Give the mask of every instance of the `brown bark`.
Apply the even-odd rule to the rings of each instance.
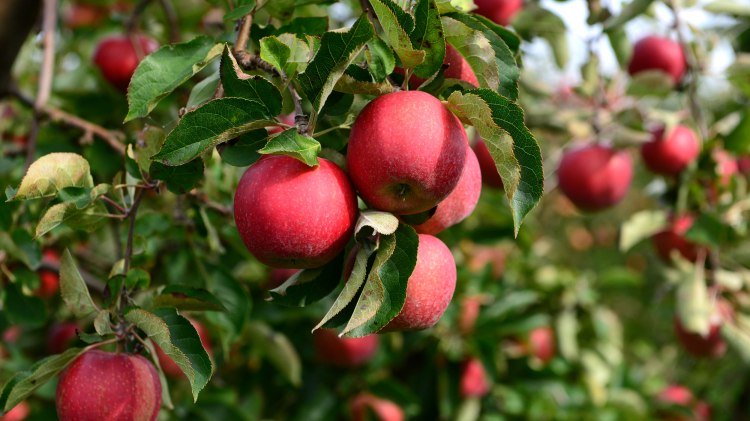
[[[38,18],[41,7],[42,0],[2,0],[0,3],[0,97],[6,96],[11,80],[11,73],[13,65],[20,49],[27,38]]]

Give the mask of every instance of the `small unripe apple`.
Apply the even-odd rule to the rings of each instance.
[[[556,353],[556,343],[555,334],[551,327],[540,327],[532,330],[529,334],[527,342],[527,349],[529,354],[539,359],[542,363],[546,363],[553,359]]]
[[[278,117],[280,122],[288,125],[293,126],[296,124],[295,118],[296,114],[291,112],[290,114],[282,115]],[[277,134],[287,130],[287,128],[280,126],[272,126],[267,128],[268,134]]]
[[[161,382],[154,366],[142,356],[122,353],[111,353],[98,350],[90,350],[78,357],[61,373],[56,392],[56,404],[58,417],[62,421],[84,421],[107,420],[136,421],[155,421],[158,415],[162,398]]]
[[[14,407],[4,415],[0,416],[0,421],[24,421],[29,415],[31,411],[28,402],[23,401]]]
[[[481,309],[482,301],[479,296],[466,296],[461,302],[458,323],[459,329],[462,334],[467,335],[471,334],[473,331]]]
[[[569,150],[564,153],[558,169],[559,186],[563,193],[581,210],[591,212],[603,210],[620,202],[628,192],[633,175],[632,159],[628,153],[623,151],[618,151],[606,146],[594,144]]]
[[[671,77],[675,84],[680,82],[684,75],[687,67],[685,55],[682,47],[679,43],[667,38],[655,36],[647,36],[636,43],[634,46],[628,69],[629,75],[635,75],[643,71],[656,70],[662,71]]]
[[[447,66],[442,76],[447,79],[457,79],[465,82],[475,87],[479,87],[479,83],[476,75],[465,58],[461,55],[459,51],[450,44],[446,44],[446,50],[443,64]],[[409,87],[415,89],[422,85],[427,80],[411,74],[409,82]],[[404,76],[404,68],[396,68],[394,72]]]
[[[678,340],[686,351],[692,355],[698,357],[712,357],[716,358],[721,356],[727,351],[727,345],[721,334],[721,328],[725,318],[730,318],[733,311],[727,303],[721,301],[716,303],[714,310],[709,319],[709,331],[704,335],[692,332],[688,332],[677,315],[674,318],[674,329]]]
[[[429,328],[435,325],[447,308],[454,293],[457,275],[455,261],[448,247],[436,237],[425,234],[419,234],[419,241],[416,265],[407,282],[406,295],[406,300],[400,313],[384,327],[383,331],[421,330]]]
[[[644,162],[649,170],[655,173],[670,176],[675,176],[682,172],[685,168],[697,158],[700,152],[700,143],[694,132],[687,127],[679,125],[669,133],[664,134],[664,128],[657,129],[653,132],[651,141],[642,145],[641,152]]]
[[[482,184],[480,167],[476,157],[468,143],[465,147],[466,151],[465,165],[462,174],[456,187],[443,201],[439,203],[435,212],[428,220],[421,224],[414,226],[415,230],[419,233],[430,234],[435,235],[447,228],[459,223],[469,216],[474,210],[480,197]]]
[[[462,397],[481,397],[487,394],[490,389],[490,384],[484,367],[479,359],[475,358],[471,358],[464,363],[462,374],[461,377],[460,390]]]
[[[379,339],[377,335],[369,335],[359,338],[351,338],[339,337],[335,331],[330,329],[317,329],[313,335],[313,339],[316,355],[319,361],[332,365],[342,367],[355,367],[363,365],[370,361],[376,353],[378,349]]]
[[[399,405],[389,400],[377,397],[368,393],[361,393],[352,400],[350,405],[352,421],[363,421],[375,419],[379,421],[403,421],[405,418],[403,411]]]
[[[158,359],[163,372],[168,376],[175,378],[181,378],[185,376],[181,369],[174,360],[165,353],[162,348],[155,344],[154,345]],[[210,357],[212,354],[212,347],[209,333],[205,326],[199,322],[191,319],[189,319],[190,322],[196,330],[203,346]]]
[[[57,271],[46,269],[40,269],[38,273],[40,281],[40,285],[36,292],[36,295],[42,298],[50,298],[56,295],[59,290],[59,274]],[[54,249],[45,249],[42,256],[42,262],[59,265],[60,261],[60,255],[58,251]]]
[[[237,186],[234,201],[234,215],[237,228],[249,251],[259,260],[269,266],[280,268],[315,268],[326,264],[342,251],[351,237],[358,212],[356,196],[346,175],[338,166],[327,160],[319,157],[319,166],[310,167],[296,159],[286,156],[264,156],[248,168]]]
[[[351,130],[347,155],[347,163],[351,178],[361,197],[373,208],[400,215],[420,213],[431,209],[451,193],[459,181],[465,162],[466,133],[460,121],[435,96],[419,91],[400,91],[381,96],[372,101],[361,111]]]
[[[523,0],[473,0],[477,7],[477,8],[474,12],[484,16],[498,24],[504,26],[509,24],[517,12],[521,10],[523,6]]]
[[[483,184],[487,186],[498,189],[503,189],[503,183],[493,159],[485,142],[480,138],[478,138],[476,143],[474,149],[481,171]]]
[[[48,333],[47,338],[47,350],[49,354],[59,354],[67,350],[76,339],[79,328],[78,324],[74,322],[65,322],[53,326]]]
[[[652,236],[652,242],[660,258],[665,262],[670,263],[672,259],[671,255],[673,250],[677,250],[687,260],[693,262],[697,261],[698,253],[700,247],[686,239],[685,235],[692,226],[694,222],[693,216],[688,214],[683,215],[672,219],[670,225],[667,229]]]
[[[142,35],[136,35],[134,39],[137,44],[127,35],[120,35],[118,36],[110,36],[105,38],[99,42],[94,53],[93,60],[96,65],[100,70],[104,78],[112,85],[123,92],[127,91],[129,83],[141,59],[139,53],[145,56],[157,50],[160,47],[157,41],[149,37]]]
[[[73,29],[90,28],[98,25],[108,16],[109,12],[106,7],[99,5],[80,2],[73,2],[66,10],[63,15],[63,21],[66,27]]]
[[[263,289],[270,290],[274,289],[280,286],[285,282],[292,276],[298,272],[299,272],[299,269],[283,269],[275,268],[270,271],[269,278],[265,285]]]

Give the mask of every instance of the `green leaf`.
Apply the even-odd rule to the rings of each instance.
[[[0,230],[0,249],[4,250],[10,255],[21,261],[28,267],[33,270],[37,269],[41,260],[41,251],[39,245],[25,229],[19,228],[9,233]]]
[[[443,29],[437,5],[434,0],[419,0],[414,11],[415,19],[415,27],[410,36],[413,46],[425,53],[425,60],[414,69],[414,73],[419,77],[427,79],[438,71],[441,67],[444,61],[446,45],[443,36]]]
[[[232,275],[221,270],[215,270],[207,281],[207,286],[209,290],[223,305],[227,311],[220,313],[214,313],[217,317],[226,318],[234,329],[234,334],[239,335],[242,331],[248,319],[251,307],[251,302],[247,292],[240,283],[236,281]]]
[[[442,19],[446,41],[456,48],[467,61],[477,77],[480,87],[488,88],[494,90],[498,89],[500,81],[500,77],[498,64],[495,58],[495,51],[486,36],[480,31],[473,29],[462,22],[447,16],[443,16]],[[494,34],[490,31],[487,32]]]
[[[721,329],[722,337],[726,339],[729,344],[736,350],[741,358],[746,364],[750,362],[750,330],[735,325],[731,323],[722,323]]]
[[[390,213],[381,211],[371,210],[367,210],[361,212],[355,227],[355,235],[359,234],[363,228],[368,227],[373,230],[369,234],[378,233],[384,235],[390,235],[396,232],[399,225],[399,221],[397,217]]]
[[[199,106],[213,99],[220,81],[220,76],[218,72],[216,72],[207,77],[196,84],[191,90],[186,106],[185,104],[186,109],[191,109]]]
[[[465,15],[457,14],[450,16],[475,31],[481,32],[483,36],[487,39],[494,53],[493,58],[498,70],[498,82],[497,91],[502,95],[512,100],[516,99],[518,95],[518,81],[520,77],[520,70],[514,57],[514,53],[510,49],[503,38],[482,20],[478,19],[478,15]],[[477,72],[475,69],[475,74],[480,74],[481,68]]]
[[[299,356],[294,347],[287,337],[280,333],[274,331],[266,324],[259,322],[254,322],[249,325],[249,334],[254,347],[260,351],[284,377],[291,384],[295,386],[299,386],[301,382],[302,365]]]
[[[342,93],[379,96],[396,91],[394,87],[391,83],[386,81],[378,83],[369,81],[362,81],[354,77],[347,73],[342,76],[337,82],[335,86],[335,90]]]
[[[350,337],[361,337],[378,332],[400,313],[405,301],[407,282],[415,267],[419,240],[416,231],[410,226],[402,223],[394,234],[380,237],[380,243],[376,252],[375,259],[357,303],[352,316],[341,333]]]
[[[125,281],[125,285],[128,290],[141,289],[149,288],[150,283],[151,279],[150,274],[146,271],[142,269],[138,268],[133,268],[128,271]]]
[[[446,106],[464,122],[474,125],[487,146],[503,181],[506,195],[510,202],[514,223],[514,229],[516,236],[524,217],[542,200],[544,177],[540,150],[536,140],[525,125],[522,108],[492,90],[478,89],[464,92],[454,92],[448,99]]]
[[[739,122],[727,136],[724,140],[724,145],[727,150],[737,155],[750,154],[750,112],[746,109],[741,112],[741,113]]]
[[[367,61],[369,71],[375,82],[382,82],[386,81],[387,76],[391,74],[394,70],[396,61],[392,51],[388,45],[379,38],[375,38],[367,44],[367,48],[365,51],[365,57]]]
[[[273,301],[283,305],[302,307],[318,301],[327,296],[334,291],[341,281],[344,258],[343,252],[322,268],[302,270],[291,277],[281,285],[269,292]]]
[[[8,200],[25,200],[55,196],[60,190],[70,187],[78,187],[89,188],[93,187],[93,182],[88,161],[80,155],[72,153],[51,153],[41,157],[31,164],[14,195]]]
[[[102,203],[95,203],[84,209],[78,209],[74,203],[60,203],[50,207],[41,218],[35,229],[35,238],[40,238],[62,224],[69,226],[71,228],[91,232],[99,228],[106,219],[104,215],[108,212]]]
[[[258,150],[258,153],[272,155],[284,155],[292,157],[299,160],[309,166],[318,166],[318,154],[321,149],[321,145],[317,140],[299,133],[296,128],[291,128],[272,138],[262,149]]]
[[[473,0],[436,0],[437,7],[440,14],[444,14],[456,12],[461,12],[468,13],[476,7]]]
[[[709,213],[701,213],[690,228],[685,234],[685,238],[693,242],[700,244],[718,248],[727,243],[730,238],[732,229],[722,221],[719,216]]]
[[[252,12],[255,7],[256,3],[254,0],[252,0],[244,4],[239,5],[224,15],[224,20],[236,20],[242,18],[251,12]]]
[[[294,34],[299,36],[320,35],[324,34],[328,29],[328,16],[324,17],[298,17],[278,28],[275,32],[275,34]]]
[[[134,158],[143,173],[150,173],[151,157],[160,150],[165,140],[166,135],[165,131],[161,127],[150,125],[146,125],[146,127],[138,133],[138,138],[133,147]]]
[[[240,167],[245,167],[250,165],[257,161],[261,156],[257,151],[266,145],[266,141],[268,137],[268,131],[261,129],[242,134],[238,139],[234,139],[222,145],[219,150],[223,161],[230,165]]]
[[[188,192],[198,185],[204,176],[204,164],[202,159],[195,159],[184,164],[175,166],[169,166],[156,161],[152,163],[150,169],[150,175],[155,179],[165,181],[168,190],[176,194],[183,194]]]
[[[150,339],[154,342],[179,366],[190,382],[193,398],[196,402],[199,393],[207,384],[213,373],[213,364],[202,344],[199,335],[189,320],[181,316],[173,309],[161,308],[155,309],[152,313],[139,308],[133,308],[125,313],[125,319],[129,322],[134,324],[146,333]]]
[[[181,311],[225,311],[227,310],[222,303],[210,292],[201,288],[195,288],[179,285],[168,285],[160,294],[154,298],[154,306],[159,307],[174,307]]]
[[[111,326],[111,310],[101,310],[97,315],[94,320],[93,324],[97,334],[102,336],[113,333]]]
[[[750,4],[734,0],[716,0],[704,6],[704,9],[709,12],[719,14],[726,14],[738,17],[743,17],[747,18],[750,17]]]
[[[215,42],[208,37],[202,36],[190,41],[178,44],[167,45],[147,56],[140,62],[134,73],[129,85],[127,98],[129,107],[125,122],[148,115],[162,99],[201,70],[213,60],[220,55],[224,44]]]
[[[311,103],[314,111],[319,112],[322,108],[337,82],[353,59],[357,56],[364,46],[374,35],[374,28],[365,15],[361,16],[347,32],[328,32],[322,36],[320,48],[304,73],[300,74],[298,79],[302,91]]]
[[[703,267],[704,262],[700,261],[695,265],[685,263],[681,271],[685,274],[677,290],[677,314],[683,326],[687,332],[696,333],[702,335],[708,334],[710,327],[710,318],[713,310],[706,283],[705,270]]]
[[[71,312],[78,318],[83,318],[88,316],[98,310],[91,297],[87,286],[83,279],[69,250],[67,248],[62,255],[60,267],[60,289],[63,301]]]
[[[626,32],[622,26],[618,27],[615,27],[605,31],[611,46],[619,64],[623,68],[628,65],[632,48]]]
[[[607,19],[603,24],[603,29],[608,30],[621,26],[645,12],[653,2],[653,0],[633,0],[624,6],[620,14]]]
[[[193,111],[185,114],[176,127],[169,133],[161,150],[152,159],[169,166],[182,165],[196,158],[208,149],[252,130],[275,125],[275,116],[266,114],[264,105],[259,101],[240,98],[221,98],[209,102]]]
[[[4,313],[10,323],[30,327],[40,327],[44,325],[47,320],[47,312],[44,303],[40,298],[27,296],[22,293],[16,284],[10,282],[5,288],[5,294]]]
[[[236,61],[227,48],[225,49],[221,60],[220,71],[222,84],[227,97],[238,97],[253,101],[258,102],[263,109],[264,115],[275,116],[281,112],[282,100],[281,94],[278,90],[272,83],[260,76],[251,76],[244,73],[239,67]]]
[[[260,40],[260,57],[288,77],[293,77],[296,73],[304,71],[315,53],[317,49],[317,39],[310,36],[306,36],[301,38],[292,34],[283,34],[279,35],[265,37]]]
[[[39,388],[57,376],[65,367],[82,354],[84,353],[85,349],[77,348],[70,348],[61,354],[49,356],[39,361],[28,370],[17,373],[6,382],[0,392],[0,408],[4,411],[8,411],[24,400],[29,397]]]
[[[514,55],[518,55],[521,42],[520,36],[514,32],[503,26],[499,25],[493,21],[481,15],[476,14],[472,14],[473,19],[481,22],[484,26],[492,31],[502,39]]]
[[[412,69],[425,62],[426,52],[415,48],[409,35],[414,29],[414,21],[412,17],[391,0],[369,0],[373,10],[381,24],[386,42],[393,48],[400,60],[404,68]]]
[[[619,248],[622,252],[627,251],[640,242],[645,239],[651,238],[655,234],[663,230],[667,223],[667,213],[662,210],[645,210],[633,214],[622,224],[620,237]]]

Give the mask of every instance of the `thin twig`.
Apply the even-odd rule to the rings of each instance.
[[[164,12],[167,23],[169,28],[170,38],[170,43],[176,43],[180,42],[180,35],[178,18],[175,10],[170,0],[160,0],[160,4]]]
[[[128,234],[124,259],[124,273],[128,272],[132,258],[136,215],[142,198],[143,193],[143,189],[136,190],[134,201],[127,213],[127,217],[129,220]]]
[[[120,205],[116,202],[110,198],[106,196],[100,196],[100,199],[112,206],[117,210],[123,214],[126,214],[126,210]]]
[[[142,0],[137,3],[128,19],[125,24],[126,31],[129,35],[134,32],[138,26],[141,16],[146,8],[151,2],[153,0]]]
[[[251,26],[253,19],[252,15],[253,11],[244,17],[235,43],[235,51],[239,52],[243,52],[247,50],[247,44],[249,39]]]

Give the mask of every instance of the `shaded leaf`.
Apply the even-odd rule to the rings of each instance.
[[[31,164],[14,195],[8,200],[25,200],[55,196],[62,188],[77,187],[89,188],[93,187],[93,182],[88,161],[80,155],[72,153],[58,153],[44,155]]]
[[[344,259],[344,254],[343,252],[322,268],[302,270],[291,277],[280,286],[270,291],[272,300],[283,305],[302,307],[318,301],[332,293],[338,285],[342,276],[342,270]]]
[[[173,307],[183,311],[225,311],[227,310],[222,303],[210,292],[201,288],[195,288],[179,285],[168,285],[160,294],[154,298],[154,305],[158,307]]]
[[[62,255],[60,266],[60,289],[63,301],[71,312],[78,318],[83,318],[88,316],[98,310],[92,299],[87,286],[81,275],[69,250],[67,248]]]

